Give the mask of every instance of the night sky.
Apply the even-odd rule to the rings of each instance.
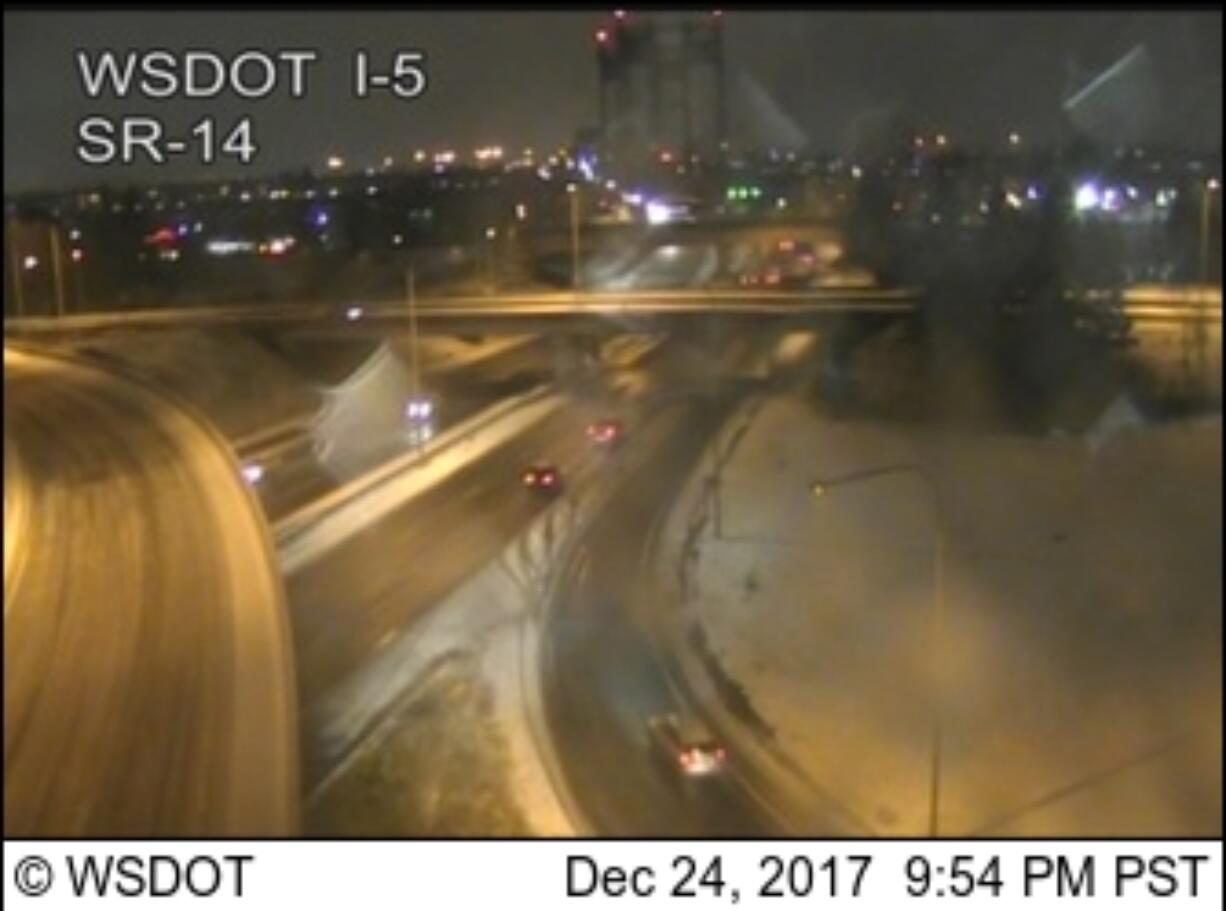
[[[224,126],[250,113],[261,150],[251,174],[320,165],[331,152],[363,165],[419,147],[555,146],[572,140],[574,127],[596,122],[596,88],[591,35],[600,14],[591,10],[577,13],[481,12],[450,13],[90,12],[5,12],[4,56],[5,192],[155,178],[172,179],[236,173],[236,168],[185,162],[166,167],[86,169],[72,160],[76,122],[92,114],[158,114],[175,134],[207,114]],[[737,88],[734,116],[739,136],[783,144],[802,138],[815,148],[854,152],[866,124],[892,118],[939,127],[964,144],[997,142],[1013,127],[1034,143],[1053,139],[1066,123],[1060,101],[1140,45],[1147,65],[1116,80],[1125,104],[1134,90],[1145,94],[1151,115],[1129,125],[1142,138],[1220,154],[1222,122],[1222,25],[1220,12],[751,12],[725,11],[729,58]],[[224,98],[175,102],[90,100],[84,96],[73,57],[76,49],[198,48],[229,54],[242,49],[317,48],[323,57],[311,70],[311,92],[306,100],[290,101],[283,90],[264,102]],[[385,96],[358,102],[350,96],[351,53],[363,47],[378,59],[397,49],[424,49],[430,85],[425,97],[407,103]]]

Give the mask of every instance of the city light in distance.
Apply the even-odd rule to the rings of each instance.
[[[644,207],[644,211],[648,224],[653,225],[659,225],[666,224],[672,221],[674,216],[674,210],[667,204],[658,200],[649,200]]]
[[[1076,189],[1074,197],[1074,207],[1077,211],[1082,212],[1098,207],[1100,203],[1100,196],[1098,188],[1092,183],[1087,182],[1081,185]]]

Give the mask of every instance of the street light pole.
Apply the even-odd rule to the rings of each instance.
[[[571,241],[572,263],[572,286],[576,294],[580,288],[580,263],[579,240],[579,196],[577,184],[567,183],[567,191],[569,198]]]
[[[939,811],[943,754],[944,666],[944,625],[945,621],[944,572],[946,545],[945,523],[939,494],[934,481],[928,477],[934,497],[936,521],[936,538],[933,557],[934,600],[931,621],[931,631],[930,652],[932,656],[932,675],[934,692],[932,701],[930,774],[929,791],[929,837],[936,838],[939,833]]]
[[[11,218],[9,222],[9,229],[8,233],[11,264],[11,269],[13,276],[18,317],[22,317],[24,313],[24,292],[22,276],[23,272],[23,264],[17,248],[17,222],[15,218]]]
[[[64,316],[64,284],[62,271],[60,243],[58,227],[53,224],[50,228],[50,244],[52,259],[52,269],[57,316]]]
[[[406,288],[410,327],[411,375],[413,401],[418,399],[420,390],[419,340],[417,322],[417,311],[415,293],[415,261],[411,259],[406,274]]]
[[[1197,296],[1199,306],[1189,329],[1184,335],[1185,343],[1191,350],[1185,350],[1185,360],[1189,375],[1188,382],[1194,395],[1198,395],[1205,387],[1207,336],[1205,322],[1207,318],[1209,275],[1209,231],[1211,218],[1212,194],[1221,187],[1217,178],[1209,178],[1201,187],[1201,195],[1199,245],[1199,270],[1200,288]]]
[[[814,496],[822,496],[833,488],[886,475],[908,473],[918,475],[924,482],[932,497],[935,534],[933,557],[933,600],[930,618],[929,648],[932,676],[928,834],[931,838],[939,835],[939,812],[941,792],[941,768],[943,757],[943,720],[944,692],[943,679],[945,608],[944,583],[946,542],[946,517],[938,483],[929,471],[920,465],[904,463],[853,472],[812,482],[810,490]]]

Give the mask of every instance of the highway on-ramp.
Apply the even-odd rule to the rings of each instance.
[[[286,835],[298,830],[297,726],[291,638],[267,529],[222,439],[182,406],[128,379],[68,360],[5,348],[5,451],[19,454],[16,470],[6,470],[6,504],[17,493],[25,508],[5,511],[5,538],[13,537],[13,577],[5,585],[5,836]]]
[[[703,444],[718,423],[691,403],[676,406],[658,419],[670,425],[651,458],[641,464],[626,478],[613,502],[599,514],[562,573],[544,643],[544,711],[566,783],[595,833],[614,836],[763,836],[771,834],[770,822],[732,774],[706,780],[684,780],[675,768],[665,768],[652,753],[647,740],[647,720],[655,714],[684,710],[685,702],[671,683],[652,639],[651,627],[639,614],[641,566],[651,527],[702,454]]]

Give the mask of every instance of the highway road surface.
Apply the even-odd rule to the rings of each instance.
[[[585,535],[558,588],[544,646],[544,694],[546,718],[568,788],[595,832],[615,836],[766,836],[773,832],[766,815],[746,794],[735,771],[735,756],[727,773],[708,779],[686,779],[651,753],[647,739],[647,719],[661,712],[685,711],[684,702],[671,685],[651,635],[651,625],[638,615],[644,603],[639,583],[643,548],[655,520],[672,500],[717,423],[715,410],[706,415],[693,402],[674,406],[657,418],[671,425],[653,455],[636,468],[620,487],[620,492]]]
[[[711,435],[757,380],[749,380],[767,353],[777,349],[778,338],[765,333],[741,338],[721,351],[715,385],[691,371],[669,378],[672,392],[640,430],[642,450],[627,446],[628,471],[619,481],[617,492],[599,512],[560,567],[543,632],[541,673],[545,717],[566,788],[592,831],[612,836],[762,837],[780,833],[777,813],[754,772],[731,747],[726,771],[707,779],[688,779],[650,747],[647,721],[657,714],[692,712],[688,693],[673,679],[659,634],[659,612],[668,610],[651,574],[655,525],[668,513],[693,468],[707,456]],[[792,377],[791,367],[777,367],[773,380]]]
[[[611,467],[611,454],[594,449],[584,432],[588,421],[612,415],[624,419],[632,439],[641,421],[685,384],[720,365],[702,348],[665,342],[658,356],[623,369],[604,369],[593,385],[570,388],[562,408],[459,471],[435,487],[387,512],[322,556],[289,574],[286,581],[296,646],[308,785],[328,772],[333,757],[327,744],[315,743],[312,719],[339,686],[412,627],[422,615],[495,557],[553,501],[548,495],[523,489],[520,478],[524,467],[538,460],[557,464],[568,488],[581,486]],[[744,345],[732,344],[733,353]]]
[[[364,396],[360,393],[343,400],[337,397],[329,420],[318,414],[304,421],[296,433],[282,447],[244,452],[244,461],[262,466],[263,476],[256,488],[270,521],[275,522],[359,476],[414,449],[412,431],[404,417],[404,404],[411,392],[394,385],[379,396]],[[422,386],[433,402],[434,416],[429,426],[431,438],[507,398],[524,392],[550,377],[550,353],[545,345],[537,343],[512,349],[482,362],[439,374],[426,373]],[[329,459],[321,459],[321,451],[329,451]]]
[[[588,421],[613,414],[634,423],[645,399],[666,389],[675,371],[690,369],[684,352],[672,352],[645,364],[609,370],[590,387],[574,390],[560,409],[439,484],[388,512],[320,558],[290,573],[286,581],[298,658],[300,695],[308,728],[312,711],[335,687],[411,626],[419,616],[497,555],[551,500],[549,496],[522,488],[522,469],[537,460],[557,464],[568,486],[601,469],[605,454],[594,451],[584,432]],[[305,732],[310,753],[310,730]]]
[[[549,501],[548,496],[524,489],[519,478],[524,467],[538,459],[548,459],[561,467],[564,477],[572,477],[589,457],[582,410],[569,406],[452,477],[373,522],[316,561],[289,575],[287,583],[295,636],[303,707],[307,712],[336,685],[409,627],[413,620],[493,558]]]
[[[5,477],[5,537],[15,542],[5,562],[5,834],[68,836],[292,835],[298,828],[297,720],[291,647],[283,594],[259,509],[219,436],[176,404],[131,381],[72,361],[19,352],[5,347],[5,450],[19,457]],[[14,493],[24,501],[23,509],[8,508]]]

